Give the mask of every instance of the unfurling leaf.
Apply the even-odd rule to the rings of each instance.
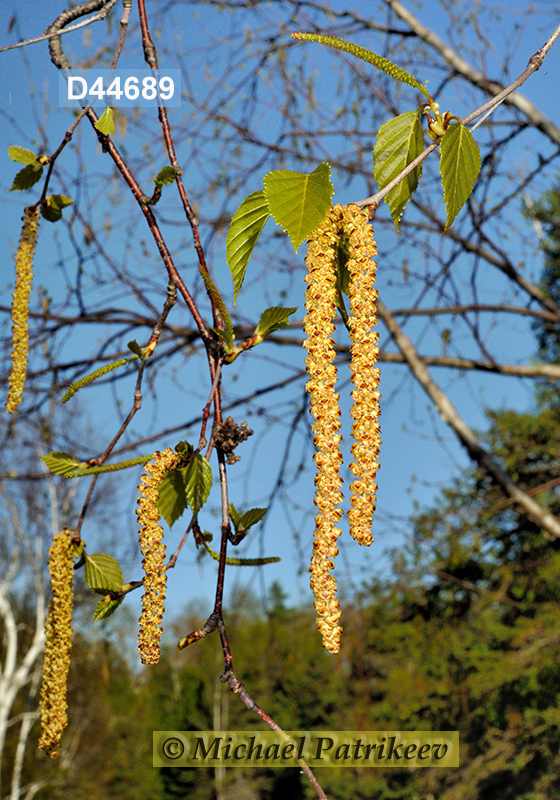
[[[159,497],[157,505],[162,516],[170,527],[184,512],[189,505],[195,515],[207,500],[212,484],[212,476],[210,463],[198,453],[187,466],[183,468],[169,471],[162,480],[159,489]]]
[[[449,228],[464,204],[468,200],[481,167],[481,160],[479,148],[470,132],[462,122],[451,124],[441,141],[440,170],[447,214],[445,230]]]
[[[236,528],[236,532],[241,532],[246,531],[260,521],[266,514],[269,508],[254,508],[244,513],[241,517]]]
[[[420,119],[421,109],[407,112],[389,120],[379,128],[373,152],[373,172],[381,190],[402,172],[424,149],[423,134]],[[422,171],[422,164],[420,164],[385,197],[390,210],[393,222],[397,229],[405,206],[417,187]]]
[[[350,54],[355,57],[365,61],[391,77],[403,83],[411,86],[419,90],[430,100],[432,99],[424,86],[420,85],[414,77],[404,69],[399,67],[384,57],[374,53],[366,48],[348,42],[333,36],[298,32],[290,34],[292,39],[311,41],[327,45]]]
[[[94,612],[93,619],[94,622],[110,617],[122,603],[124,599],[124,595],[115,599],[111,599],[110,595],[108,594],[99,601]]]
[[[73,200],[63,195],[51,195],[46,198],[46,204],[41,204],[40,208],[42,216],[47,220],[51,222],[55,222],[61,219],[63,209],[74,202]]]
[[[88,466],[86,462],[79,462],[73,457],[65,452],[53,451],[41,456],[41,458],[52,473],[64,476],[78,469],[85,468]]]
[[[176,174],[175,170],[171,165],[167,165],[160,170],[157,175],[154,181],[157,186],[168,185],[172,184],[176,178]]]
[[[142,358],[144,354],[144,350],[141,347],[136,340],[132,340],[127,343],[127,347],[132,353],[138,357]]]
[[[225,330],[219,332],[219,337],[225,342],[226,349],[230,349],[234,340],[234,333],[230,315],[223,299],[217,288],[211,278],[206,268],[199,264],[199,272],[202,278],[209,296],[214,302],[224,324]]]
[[[264,192],[271,213],[276,223],[282,226],[288,235],[296,252],[301,244],[322,222],[331,206],[331,200],[334,190],[330,177],[330,165],[324,161],[310,174],[284,170],[273,171],[267,174],[264,179],[265,188]]]
[[[271,333],[287,326],[289,320],[289,316],[297,310],[297,307],[288,308],[282,307],[270,307],[264,311],[255,330],[255,335],[265,337]]]
[[[101,553],[91,555],[85,554],[85,580],[87,585],[96,593],[106,595],[113,591],[119,591],[124,584],[122,571],[116,559],[109,555]]]
[[[226,259],[232,275],[234,287],[234,303],[236,303],[238,293],[243,283],[247,266],[253,250],[265,224],[271,213],[263,190],[253,193],[246,198],[233,216],[226,239]]]
[[[41,178],[43,171],[42,167],[37,168],[37,166],[33,164],[29,164],[17,173],[14,178],[12,185],[9,191],[24,191],[33,187]]]
[[[30,150],[17,146],[8,146],[8,155],[13,161],[27,165],[37,164],[37,156]]]
[[[112,108],[108,106],[103,113],[94,126],[99,132],[105,135],[112,134],[115,130],[115,126]]]

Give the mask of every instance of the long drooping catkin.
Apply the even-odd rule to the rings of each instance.
[[[65,529],[60,534],[54,537],[49,552],[49,570],[51,577],[52,598],[46,620],[45,631],[46,638],[43,665],[40,704],[41,725],[42,731],[38,744],[39,748],[46,751],[50,757],[58,757],[58,749],[63,732],[67,725],[67,686],[72,640],[72,620],[74,563],[72,554],[73,546],[70,536],[73,532]]]
[[[336,205],[328,213],[325,219],[310,239],[306,259],[308,269],[304,326],[308,355],[306,362],[309,378],[306,388],[310,395],[310,411],[315,420],[313,429],[316,451],[314,458],[317,466],[315,503],[319,511],[315,518],[315,534],[310,572],[318,625],[325,648],[334,653],[340,649],[339,603],[336,597],[336,580],[331,573],[338,550],[336,542],[341,530],[335,527],[343,512],[337,507],[343,500],[341,488],[340,418],[339,397],[335,390],[337,376],[332,335],[337,311],[335,251],[338,243],[343,235],[348,243],[349,292],[351,308],[348,324],[352,341],[351,354],[351,372],[354,385],[352,410],[353,462],[350,467],[356,478],[351,485],[350,532],[362,544],[372,543],[371,525],[375,502],[380,437],[379,432],[379,372],[375,367],[378,355],[378,334],[372,330],[377,321],[375,301],[377,294],[374,288],[376,265],[373,259],[377,252],[367,215],[357,207]]]
[[[163,530],[159,524],[160,514],[157,505],[160,484],[166,472],[176,467],[180,457],[168,447],[165,451],[154,453],[154,463],[147,463],[138,490],[138,502],[137,515],[139,526],[139,540],[141,552],[144,556],[143,565],[145,576],[143,582],[145,592],[142,598],[142,612],[139,621],[140,628],[138,640],[138,651],[144,664],[157,664],[160,657],[159,643],[162,632],[161,622],[163,617],[166,588],[165,556],[166,550],[163,540]]]
[[[340,469],[342,458],[340,451],[340,420],[339,397],[335,390],[337,374],[334,362],[335,354],[332,335],[336,313],[336,275],[333,267],[334,247],[338,239],[337,206],[330,211],[309,242],[306,260],[307,267],[306,314],[304,318],[305,346],[308,352],[306,363],[309,379],[306,387],[310,397],[310,411],[315,421],[313,429],[316,450],[314,457],[317,466],[315,503],[319,512],[315,518],[315,531],[310,573],[318,626],[325,648],[334,654],[339,651],[342,628],[338,625],[340,610],[336,594],[337,582],[331,573],[338,550],[337,539],[341,532],[336,526],[342,513],[338,506],[342,501]]]
[[[374,288],[377,265],[373,259],[377,254],[377,249],[368,220],[368,213],[355,206],[344,208],[344,230],[348,238],[349,257],[347,267],[350,275],[349,292],[351,309],[349,324],[351,340],[351,376],[354,388],[352,392],[353,404],[350,414],[354,420],[352,431],[354,442],[351,449],[354,459],[350,467],[356,479],[351,484],[351,508],[348,514],[351,535],[362,545],[370,545],[373,540],[371,529],[377,490],[376,476],[379,465],[379,451],[381,443],[379,417],[379,371],[376,367],[379,351],[378,345],[379,335],[373,329],[377,323],[376,308],[377,292]]]
[[[38,232],[39,210],[35,207],[26,209],[22,218],[23,226],[15,259],[16,271],[16,283],[12,303],[12,367],[9,379],[9,391],[5,409],[7,413],[14,413],[21,402],[26,377],[29,346],[28,319],[29,302],[32,282],[33,256],[36,244]]]

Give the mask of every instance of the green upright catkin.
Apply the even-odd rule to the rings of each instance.
[[[33,256],[35,249],[38,233],[39,211],[37,207],[26,208],[22,219],[24,224],[22,230],[15,260],[16,272],[16,286],[13,294],[12,309],[12,367],[9,379],[9,391],[5,409],[7,413],[14,413],[21,402],[26,377],[29,346],[28,322],[29,302],[32,282]]]

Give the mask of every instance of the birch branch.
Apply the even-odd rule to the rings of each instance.
[[[391,312],[378,300],[378,314],[390,332],[392,337],[417,380],[433,402],[443,420],[452,428],[472,459],[500,486],[506,495],[523,508],[528,515],[543,531],[548,538],[560,538],[560,521],[520,488],[506,473],[492,455],[485,450],[472,430],[464,421],[448,397],[432,379],[427,368],[410,339],[398,324]]]

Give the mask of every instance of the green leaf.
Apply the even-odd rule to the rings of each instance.
[[[174,169],[171,165],[167,165],[161,169],[154,180],[155,184],[159,186],[165,185],[169,185],[175,182],[176,177],[176,173]]]
[[[8,155],[13,161],[27,165],[36,164],[37,160],[37,156],[31,151],[18,146],[8,146]]]
[[[201,455],[197,454],[187,467],[180,471],[184,474],[185,488],[187,497],[190,507],[195,515],[206,502],[212,485],[212,472],[209,462]]]
[[[119,591],[124,583],[122,571],[116,559],[109,555],[102,553],[90,555],[86,554],[85,571],[85,580],[87,585],[96,593],[105,595],[113,591]]]
[[[225,329],[222,336],[220,332],[220,337],[224,342],[227,349],[231,348],[234,340],[234,334],[233,327],[229,313],[223,299],[211,278],[207,270],[199,264],[199,271],[204,283],[208,294],[213,300],[223,321]]]
[[[46,205],[42,204],[40,208],[42,216],[50,222],[55,222],[61,219],[63,208],[73,203],[73,200],[63,195],[51,195],[46,198]]]
[[[226,260],[233,278],[234,290],[234,303],[236,303],[238,293],[242,285],[249,260],[260,234],[270,215],[270,210],[263,190],[253,193],[246,198],[233,216],[226,239]]]
[[[113,112],[111,107],[107,107],[103,114],[95,124],[94,127],[101,133],[107,135],[113,133],[115,130],[115,126],[114,121]]]
[[[378,132],[373,152],[373,169],[375,178],[381,190],[388,184],[423,151],[424,145],[422,128],[420,119],[421,109],[415,111],[407,112],[389,120],[381,126]],[[398,231],[398,225],[404,209],[411,196],[416,189],[422,172],[422,164],[420,164],[385,197],[395,226]]]
[[[94,612],[93,619],[94,622],[110,617],[116,610],[124,600],[124,595],[116,599],[111,599],[108,594],[99,601]]]
[[[10,191],[23,191],[32,188],[41,178],[43,171],[43,167],[37,169],[34,165],[30,164],[17,173],[9,190]]]
[[[264,177],[265,195],[271,213],[276,223],[281,225],[288,235],[296,252],[301,244],[322,222],[331,206],[331,200],[334,190],[330,177],[330,165],[324,161],[310,174],[284,170],[270,172]]]
[[[64,452],[57,451],[53,451],[41,456],[41,458],[52,473],[64,476],[78,469],[87,467],[87,463],[79,462],[70,455]]]
[[[284,328],[288,324],[289,316],[297,310],[297,307],[290,308],[278,307],[270,307],[264,311],[255,330],[255,335],[264,337],[277,330]]]
[[[419,84],[415,78],[404,69],[399,67],[380,55],[374,53],[366,48],[353,44],[333,36],[298,32],[290,34],[292,39],[299,40],[304,40],[311,41],[327,45],[339,50],[347,52],[353,56],[369,63],[379,70],[393,78],[403,83],[411,86],[419,90],[431,101],[431,97],[425,87]]]
[[[183,477],[180,470],[172,470],[167,472],[159,486],[159,497],[157,503],[158,510],[163,518],[170,527],[179,519],[187,508],[188,504]]]
[[[126,344],[128,348],[132,353],[138,357],[143,358],[144,352],[140,345],[134,340],[132,340]]]
[[[230,519],[233,524],[236,531],[240,520],[241,516],[237,511],[233,503],[229,503],[229,513]]]
[[[195,515],[206,501],[212,484],[212,474],[209,462],[198,453],[189,464],[183,468],[169,471],[164,477],[159,487],[159,497],[157,505],[162,516],[170,527],[180,518],[189,505]]]
[[[268,508],[254,508],[244,513],[239,521],[238,526],[236,526],[236,532],[244,532],[256,524],[266,515]]]
[[[470,132],[462,122],[458,122],[451,125],[443,136],[440,147],[440,171],[447,213],[445,231],[449,228],[464,204],[468,200],[481,167],[481,160],[479,148]]]

